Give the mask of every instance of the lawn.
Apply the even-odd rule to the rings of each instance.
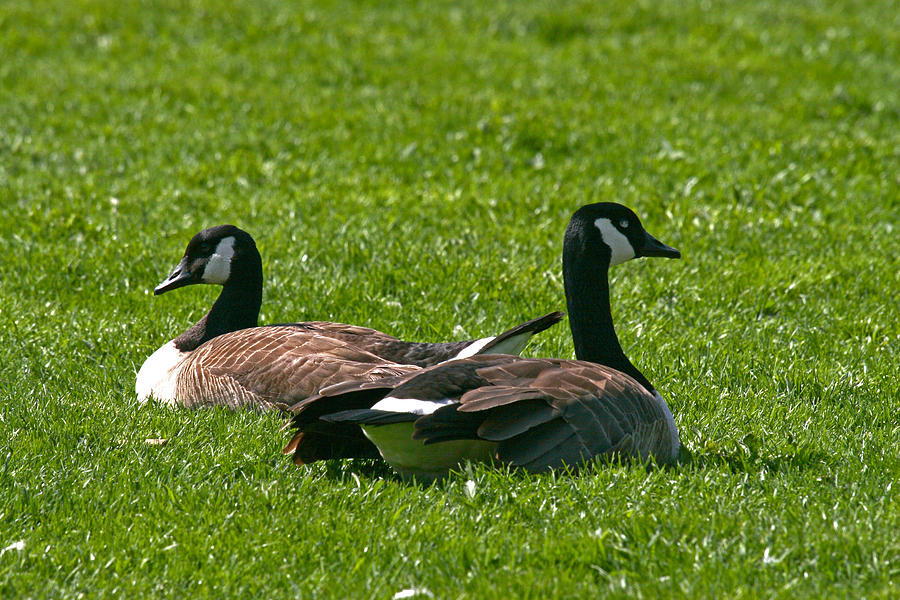
[[[900,11],[889,1],[442,2],[138,2],[7,0],[0,4],[0,527],[0,598],[208,597],[439,598],[712,597],[895,597],[900,594],[900,403],[898,299],[900,292]],[[261,323],[321,319],[371,326],[404,338],[435,341],[483,336],[564,305],[560,259],[563,229],[577,206],[615,200],[636,209],[650,233],[683,252],[683,261],[634,261],[612,271],[613,311],[625,351],[668,400],[693,461],[666,471],[631,464],[598,466],[582,474],[531,476],[472,466],[429,488],[406,484],[377,462],[349,461],[298,468],[283,454],[282,415],[139,405],[133,391],[136,370],[146,356],[202,315],[218,291],[205,286],[152,296],[196,230],[228,221],[251,231],[261,249],[266,277]],[[573,357],[566,321],[535,339],[526,355]]]

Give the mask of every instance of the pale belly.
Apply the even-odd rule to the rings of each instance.
[[[420,481],[431,481],[447,474],[449,470],[457,468],[465,461],[491,462],[497,443],[480,440],[457,440],[425,445],[422,441],[412,439],[413,426],[411,422],[386,425],[363,425],[362,429],[367,438],[377,446],[384,460],[403,476],[414,478]]]
[[[177,368],[188,353],[182,352],[176,348],[173,340],[161,347],[145,360],[137,375],[135,389],[139,401],[146,402],[152,396],[158,400],[170,403],[175,403],[175,386],[178,372]]]

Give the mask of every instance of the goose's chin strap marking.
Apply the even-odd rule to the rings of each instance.
[[[229,280],[231,268],[231,260],[234,255],[234,249],[235,239],[232,235],[221,240],[218,244],[214,252],[209,258],[204,270],[201,280],[205,283],[210,284],[223,284]]]
[[[620,264],[636,257],[635,251],[631,243],[626,236],[617,229],[608,218],[599,218],[594,221],[594,224],[600,232],[604,243],[610,248],[611,254],[609,267]]]

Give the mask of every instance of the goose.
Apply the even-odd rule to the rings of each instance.
[[[349,427],[358,425],[382,456],[401,476],[426,482],[441,477],[465,460],[496,462],[537,473],[567,467],[576,470],[594,457],[626,457],[666,464],[676,463],[680,449],[679,434],[671,412],[661,395],[625,355],[613,327],[607,268],[637,257],[681,258],[680,252],[649,235],[633,211],[616,203],[586,204],[574,213],[566,230],[563,251],[564,287],[577,360],[523,358],[506,355],[481,355],[450,361],[419,371],[369,382],[351,382],[330,386],[291,407],[294,416],[284,427],[296,430],[284,450],[300,465],[323,458],[314,454],[327,434],[348,436]],[[309,447],[305,442],[310,435],[317,443]]]
[[[374,329],[337,323],[319,321],[257,326],[262,297],[263,266],[255,242],[248,233],[232,225],[221,225],[200,231],[190,241],[181,260],[168,277],[153,290],[156,296],[191,284],[222,285],[222,291],[208,312],[196,323],[148,357],[136,375],[135,392],[142,403],[152,397],[165,403],[190,407],[221,405],[231,408],[250,407],[260,409],[283,408],[282,402],[293,403],[328,385],[353,380],[369,380],[408,373],[453,358],[472,356],[481,352],[521,353],[530,337],[561,320],[563,313],[553,312],[520,325],[498,335],[472,341],[440,343],[405,342]]]

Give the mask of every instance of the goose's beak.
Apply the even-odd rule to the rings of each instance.
[[[644,243],[638,250],[637,255],[644,257],[663,257],[676,259],[681,258],[681,254],[679,250],[666,245],[645,231],[645,238]]]
[[[179,288],[194,283],[194,276],[189,270],[187,257],[185,256],[178,264],[169,276],[154,289],[154,295],[159,295],[171,290]]]

